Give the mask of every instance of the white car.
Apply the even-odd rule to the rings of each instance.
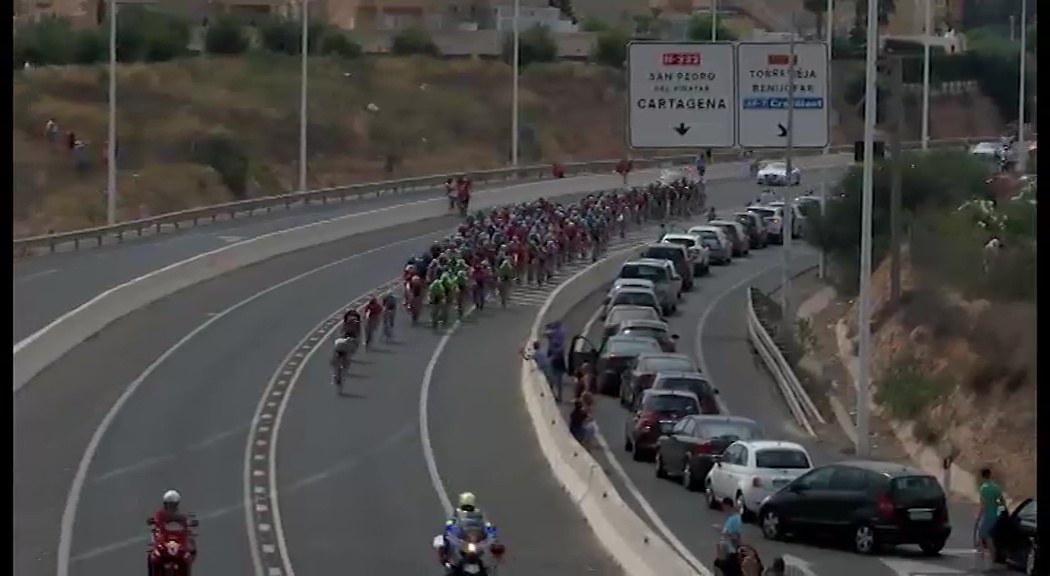
[[[715,457],[715,463],[708,474],[705,484],[706,495],[709,503],[718,503],[727,497],[743,505],[742,516],[746,519],[752,518],[766,498],[812,468],[812,460],[806,449],[797,443],[773,440],[741,440],[733,443],[719,456]]]
[[[972,146],[969,150],[969,154],[976,156],[992,160],[997,158],[1004,152],[1004,145],[999,141],[983,141]]]
[[[757,184],[765,186],[795,186],[800,184],[800,170],[796,167],[792,167],[789,175],[786,162],[776,161],[765,163],[760,169],[757,174]]]
[[[783,212],[782,208],[756,204],[747,207],[747,211],[757,214],[761,219],[766,228],[767,236],[771,244],[781,244],[783,240],[781,229],[782,228]]]
[[[710,250],[702,243],[702,239],[697,235],[688,233],[665,233],[660,239],[660,243],[672,243],[681,245],[685,247],[689,256],[693,266],[694,276],[702,276],[708,274],[710,265]]]
[[[805,220],[805,216],[797,203],[793,203],[791,213],[793,235],[792,236],[794,239],[800,237],[804,228]],[[785,207],[785,202],[781,201],[768,202],[767,206],[780,209],[782,214]]]

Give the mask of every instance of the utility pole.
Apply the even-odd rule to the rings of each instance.
[[[790,193],[790,179],[793,172],[794,125],[796,61],[795,31],[796,27],[793,15],[792,20],[792,30],[789,44],[788,93],[786,149],[785,160],[787,180],[783,197],[784,206],[783,210],[784,216],[781,225],[781,235],[783,240],[782,261],[782,273],[780,293],[781,297],[781,312],[784,334],[790,334],[792,327],[790,308],[791,275],[789,270],[791,246],[793,233],[793,199]]]
[[[890,218],[891,232],[891,285],[890,304],[896,306],[901,300],[901,216],[903,168],[902,147],[901,143],[905,124],[904,112],[903,59],[897,55],[887,56],[886,63],[889,68],[892,97],[892,125],[890,146],[892,155],[891,168]]]

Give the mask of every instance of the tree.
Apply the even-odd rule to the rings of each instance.
[[[609,30],[610,26],[605,22],[599,19],[592,17],[588,17],[583,22],[580,29],[585,32],[603,32]]]
[[[620,69],[624,68],[626,63],[626,47],[632,38],[627,32],[617,28],[611,28],[599,33],[595,45],[592,55],[592,59],[597,62],[604,65]]]
[[[140,61],[167,61],[185,55],[191,38],[191,26],[189,20],[180,16],[159,12],[140,5],[130,5],[121,8],[117,14],[117,57],[121,62]]]
[[[888,23],[891,16],[896,10],[896,0],[874,0],[878,2],[877,11],[879,25],[885,25]],[[856,0],[855,7],[855,18],[858,26],[864,29],[867,25],[867,20],[868,0]]]
[[[828,0],[804,0],[803,6],[806,11],[814,15],[817,21],[817,27],[820,37],[826,37],[825,25],[833,25],[833,23],[826,23],[825,20],[827,9]]]
[[[400,32],[394,37],[391,48],[391,52],[396,55],[410,55],[417,54],[435,56],[440,55],[440,51],[428,33],[424,29],[417,27],[411,27]]]
[[[707,13],[697,13],[690,19],[688,29],[688,38],[693,41],[711,41],[711,36],[712,16]],[[734,41],[738,39],[734,33],[725,26],[722,19],[718,19],[716,23],[716,41]]]
[[[243,53],[250,47],[250,42],[244,26],[234,17],[224,14],[213,20],[206,30],[204,40],[206,52],[213,55],[234,55]]]
[[[350,35],[341,29],[330,29],[324,34],[321,44],[321,53],[325,55],[333,55],[348,59],[358,58],[363,52],[362,47],[352,39]]]
[[[554,62],[557,58],[557,45],[548,28],[540,25],[534,25],[520,34],[519,62],[522,67],[538,62]],[[513,63],[513,34],[505,34],[502,49],[502,60],[507,63]]]

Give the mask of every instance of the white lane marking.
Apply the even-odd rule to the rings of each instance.
[[[459,327],[462,322],[456,321],[445,334],[443,334],[429,360],[424,372],[419,399],[418,413],[420,432],[426,466],[431,483],[446,515],[451,515],[453,508],[446,486],[438,470],[429,430],[428,405],[434,370],[451,336]]]
[[[92,482],[98,483],[106,481],[116,477],[140,471],[165,462],[173,460],[175,457],[174,453],[165,455],[154,457],[144,459],[130,465],[116,468],[99,475],[92,478]]]
[[[787,576],[817,576],[811,568],[812,564],[803,558],[787,554],[779,555],[784,561],[786,569]]]
[[[285,489],[285,493],[295,493],[303,489],[311,487],[320,482],[331,479],[360,465],[369,458],[390,449],[406,438],[415,431],[415,424],[406,426],[376,445],[372,449],[340,461],[330,467],[299,479],[293,482]],[[140,534],[136,536],[120,540],[101,546],[93,548],[73,557],[72,562],[79,562],[91,559],[121,550],[130,546],[139,546],[149,541],[150,536]],[[208,511],[198,515],[198,519],[211,520],[240,510],[245,506],[242,499],[235,504]]]
[[[395,246],[446,233],[443,231],[416,236],[362,252],[317,267],[264,289],[216,314],[190,332],[163,353],[134,380],[128,386],[116,400],[93,433],[78,466],[68,494],[62,516],[56,563],[56,576],[69,576],[69,570],[72,546],[73,532],[79,500],[87,479],[88,472],[104,436],[124,406],[132,396],[152,374],[172,356],[195,337],[220,320],[268,294],[325,270],[341,265],[367,255]]]
[[[18,284],[27,282],[53,274],[60,271],[57,269],[49,269],[15,278],[13,283]]]
[[[291,396],[303,371],[314,354],[324,346],[341,326],[341,315],[347,309],[361,305],[375,290],[370,290],[328,315],[303,338],[283,359],[263,391],[253,418],[245,449],[243,479],[245,518],[252,559],[256,575],[261,576],[283,570],[283,576],[294,576],[285,538],[280,510],[276,468],[280,426]],[[399,280],[393,279],[377,290],[394,288],[399,284]]]

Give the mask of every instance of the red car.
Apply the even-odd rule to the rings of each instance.
[[[694,393],[678,390],[650,390],[645,391],[636,397],[635,410],[625,426],[624,449],[631,454],[636,462],[651,459],[655,453],[659,438],[673,427],[683,417],[700,414],[701,410],[700,401]]]

